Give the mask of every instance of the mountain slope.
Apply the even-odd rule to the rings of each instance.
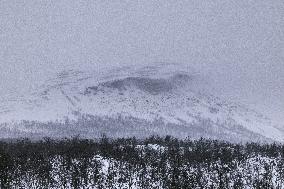
[[[133,136],[143,137],[153,134],[165,135],[169,134],[178,137],[206,137],[236,141],[260,140],[265,141],[275,140],[283,141],[284,133],[275,126],[272,121],[262,115],[237,104],[225,102],[211,95],[198,93],[196,89],[202,82],[192,74],[182,69],[161,65],[154,67],[146,67],[137,69],[129,68],[124,68],[106,73],[71,71],[62,72],[55,78],[48,81],[35,92],[29,96],[7,101],[2,101],[1,107],[0,120],[3,123],[1,129],[5,137],[12,135],[17,136],[27,135],[32,136],[67,136],[79,134],[85,137],[93,137],[105,133],[116,137]],[[45,122],[51,121],[57,126],[50,128]],[[36,125],[30,122],[18,122],[22,120],[37,121]],[[70,119],[68,123],[62,123],[66,118]],[[92,126],[84,126],[87,121]]]

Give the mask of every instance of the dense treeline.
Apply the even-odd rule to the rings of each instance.
[[[196,140],[180,140],[168,136],[163,138],[155,136],[140,141],[134,138],[127,138],[111,139],[104,136],[96,140],[81,139],[77,137],[70,139],[54,140],[47,138],[41,141],[31,141],[27,139],[5,142],[0,142],[0,188],[284,188],[284,145],[276,144],[261,144],[257,143],[237,144],[221,141],[204,139]]]

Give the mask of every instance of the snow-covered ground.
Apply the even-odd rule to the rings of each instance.
[[[50,178],[45,178],[47,181],[54,180],[50,183],[48,188],[54,189],[61,188],[71,189],[72,188],[87,188],[91,189],[108,188],[113,188],[117,189],[121,188],[134,189],[142,189],[146,187],[160,189],[166,189],[165,185],[169,184],[165,183],[167,179],[171,180],[172,172],[173,167],[169,164],[165,174],[155,173],[158,175],[153,175],[157,168],[157,167],[146,166],[145,169],[131,166],[129,163],[109,158],[104,157],[100,155],[96,155],[92,159],[88,160],[88,167],[84,167],[84,161],[80,160],[72,159],[72,168],[68,170],[62,158],[58,156],[50,160],[52,163]],[[188,180],[189,183],[196,186],[200,184],[203,188],[218,188],[220,185],[220,178],[227,180],[229,188],[235,188],[238,182],[240,188],[249,189],[253,189],[258,184],[267,182],[267,187],[283,189],[284,187],[284,182],[282,178],[281,161],[277,158],[270,158],[258,155],[245,160],[239,164],[236,163],[236,168],[231,168],[218,161],[207,166],[196,167],[185,164],[179,171],[183,171],[192,180]],[[26,173],[20,180],[20,184],[14,182],[14,186],[20,186],[23,188],[35,189],[41,187],[43,183],[40,181],[30,173]],[[78,175],[75,169],[81,169],[79,168],[85,169],[85,175]],[[225,175],[219,176],[222,170]],[[200,179],[198,184],[196,179]]]

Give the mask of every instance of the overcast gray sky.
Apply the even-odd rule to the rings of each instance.
[[[14,91],[21,93],[31,88],[37,83],[42,81],[54,73],[66,69],[74,68],[89,69],[99,69],[103,66],[110,67],[135,64],[153,64],[157,62],[167,62],[179,64],[188,64],[206,76],[215,88],[212,92],[221,97],[234,99],[257,109],[278,120],[284,121],[284,0],[212,0],[208,1],[192,0],[183,1],[169,0],[158,1],[144,0],[137,1],[75,0],[0,0],[0,94],[5,95],[6,91]]]

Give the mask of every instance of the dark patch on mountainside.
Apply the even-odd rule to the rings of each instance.
[[[127,90],[128,88],[133,87],[145,92],[149,93],[153,95],[169,92],[176,87],[180,85],[183,85],[190,80],[190,76],[183,74],[177,74],[172,77],[173,78],[167,79],[157,79],[153,78],[135,77],[128,77],[123,79],[119,79],[102,83],[96,86],[87,87],[84,93],[84,94],[88,94],[92,93],[96,94],[97,92],[102,91],[106,88],[111,89],[115,89],[121,91]]]

